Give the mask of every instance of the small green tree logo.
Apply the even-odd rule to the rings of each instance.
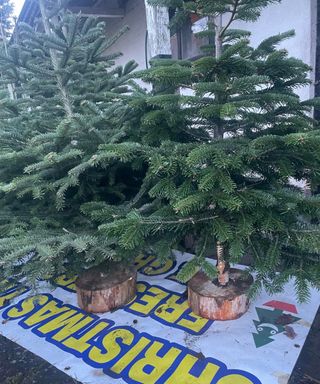
[[[294,323],[300,320],[300,318],[292,315],[284,313],[284,310],[277,308],[272,310],[263,308],[256,307],[256,310],[259,320],[253,320],[257,333],[252,333],[256,347],[258,348],[270,343],[275,340],[272,337],[280,333],[287,331],[286,327],[290,324]]]

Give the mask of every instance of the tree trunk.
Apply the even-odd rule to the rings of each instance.
[[[219,281],[211,281],[204,272],[199,272],[188,282],[188,301],[191,308],[194,313],[202,317],[213,320],[231,320],[236,319],[243,315],[247,310],[249,306],[249,300],[247,294],[249,288],[253,282],[252,276],[240,270],[231,268],[230,271],[230,281],[228,285],[222,288],[218,282]]]
[[[222,28],[222,13],[215,18],[215,57],[219,59],[222,53],[222,38],[221,34]]]
[[[122,264],[112,263],[110,267],[106,270],[105,266],[94,267],[87,270],[78,277],[75,282],[79,307],[87,312],[102,313],[118,309],[130,302],[135,297],[136,291],[136,279],[137,271],[132,267],[124,267]]]

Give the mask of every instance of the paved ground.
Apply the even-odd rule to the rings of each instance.
[[[290,379],[288,384],[320,384],[320,306],[316,316],[311,329],[304,345],[297,362]]]
[[[44,360],[9,340],[1,336],[0,337],[0,380],[1,384],[81,384],[53,366]]]

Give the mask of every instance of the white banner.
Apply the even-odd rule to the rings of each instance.
[[[207,320],[193,314],[187,305],[186,286],[177,282],[175,276],[182,264],[192,256],[177,254],[177,262],[169,261],[161,267],[153,255],[137,257],[138,277],[138,292],[135,300],[117,311],[100,315],[88,314],[78,308],[74,291],[74,279],[68,279],[62,276],[57,279],[57,288],[52,290],[44,284],[40,294],[31,298],[28,289],[22,286],[14,286],[0,294],[0,333],[4,336],[43,358],[65,373],[86,384],[140,383],[149,384],[286,384],[308,333],[320,302],[320,292],[313,290],[310,302],[299,305],[295,300],[293,282],[288,284],[282,294],[271,297],[264,292],[252,302],[248,312],[238,320],[221,322]]]

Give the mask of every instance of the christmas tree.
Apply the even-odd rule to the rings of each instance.
[[[131,72],[137,67],[133,61],[122,67],[116,65],[115,61],[120,54],[106,55],[106,50],[125,32],[125,28],[113,36],[106,36],[104,23],[69,13],[54,2],[39,0],[42,27],[35,31],[31,26],[21,23],[16,29],[15,40],[1,56],[2,84],[14,84],[16,99],[3,99],[0,114],[0,161],[1,165],[0,182],[1,206],[0,225],[1,277],[17,280],[25,277],[29,286],[36,286],[40,279],[51,279],[62,273],[74,274],[87,266],[99,263],[107,259],[122,259],[115,252],[113,246],[114,241],[97,232],[96,226],[80,210],[81,205],[88,201],[106,201],[111,204],[118,204],[128,200],[138,192],[143,173],[141,167],[129,164],[117,163],[106,168],[93,166],[96,151],[101,144],[119,142],[130,139],[124,122],[129,111],[125,100],[140,89],[131,82]]]
[[[244,254],[250,254],[252,269],[258,274],[252,291],[265,287],[271,292],[278,292],[293,275],[300,300],[308,298],[308,283],[319,288],[319,229],[320,197],[305,194],[302,187],[293,185],[294,180],[312,188],[319,183],[320,138],[317,124],[312,117],[312,109],[319,104],[318,100],[301,101],[294,91],[308,84],[308,66],[276,47],[280,42],[292,36],[292,31],[268,38],[255,48],[251,47],[248,32],[229,28],[235,20],[252,21],[257,19],[262,8],[278,0],[238,0],[196,1],[152,0],[153,4],[174,7],[173,28],[178,28],[183,19],[193,13],[207,19],[207,29],[200,34],[209,37],[204,56],[195,61],[154,60],[149,70],[132,73],[136,66],[132,61],[122,68],[113,65],[117,55],[105,56],[105,51],[124,31],[106,40],[103,24],[56,9],[50,1],[39,0],[44,31],[36,32],[29,26],[21,24],[18,40],[1,56],[2,84],[14,84],[16,100],[3,99],[0,117],[0,187],[2,212],[0,226],[1,275],[19,280],[24,277],[34,287],[41,278],[50,279],[61,273],[76,273],[84,268],[110,259],[132,261],[139,251],[153,250],[162,260],[171,256],[171,249],[183,249],[186,237],[195,243],[195,256],[179,273],[180,280],[186,281],[201,269],[224,285],[228,284],[228,263],[240,261]],[[214,246],[218,259],[218,269],[204,258]],[[147,92],[132,81],[134,77],[150,83],[153,89]],[[187,95],[180,89],[189,89]]]
[[[170,249],[180,249],[187,235],[196,241],[195,257],[180,270],[179,279],[187,282],[200,268],[211,278],[218,277],[221,286],[228,284],[228,262],[239,262],[244,254],[250,254],[252,270],[257,274],[253,292],[264,286],[270,293],[279,292],[293,275],[299,300],[307,300],[309,283],[319,288],[320,277],[319,258],[320,244],[319,227],[316,223],[319,216],[320,197],[305,194],[303,185],[313,186],[319,177],[320,134],[317,123],[312,117],[312,108],[320,104],[318,99],[301,101],[295,92],[297,88],[309,84],[308,73],[310,68],[299,60],[288,56],[286,50],[276,48],[279,43],[293,35],[292,31],[268,38],[255,48],[250,46],[248,32],[229,29],[234,20],[252,21],[257,19],[262,8],[277,1],[259,0],[184,1],[152,0],[152,4],[166,6],[176,9],[172,24],[177,28],[181,20],[192,11],[207,18],[207,35],[213,36],[215,43],[210,54],[184,66],[174,62],[163,66],[158,62],[150,70],[139,73],[139,77],[152,83],[154,87],[147,103],[156,110],[150,114],[154,120],[162,107],[165,115],[173,106],[176,116],[185,116],[183,124],[171,118],[173,126],[161,139],[162,129],[168,120],[161,118],[160,129],[150,123],[148,136],[158,135],[158,140],[134,145],[128,143],[101,145],[96,158],[97,164],[108,166],[110,159],[139,161],[145,164],[146,174],[138,203],[133,207],[129,204],[120,208],[104,204],[103,212],[99,214],[100,231],[110,238],[117,238],[119,251],[136,253],[149,247],[157,252],[160,258],[170,257]],[[205,256],[214,245],[218,259],[217,269],[207,262]],[[185,96],[172,92],[180,87],[190,89],[192,96]],[[92,218],[98,214],[90,203],[87,208]],[[140,123],[149,119],[149,111],[140,118]]]

